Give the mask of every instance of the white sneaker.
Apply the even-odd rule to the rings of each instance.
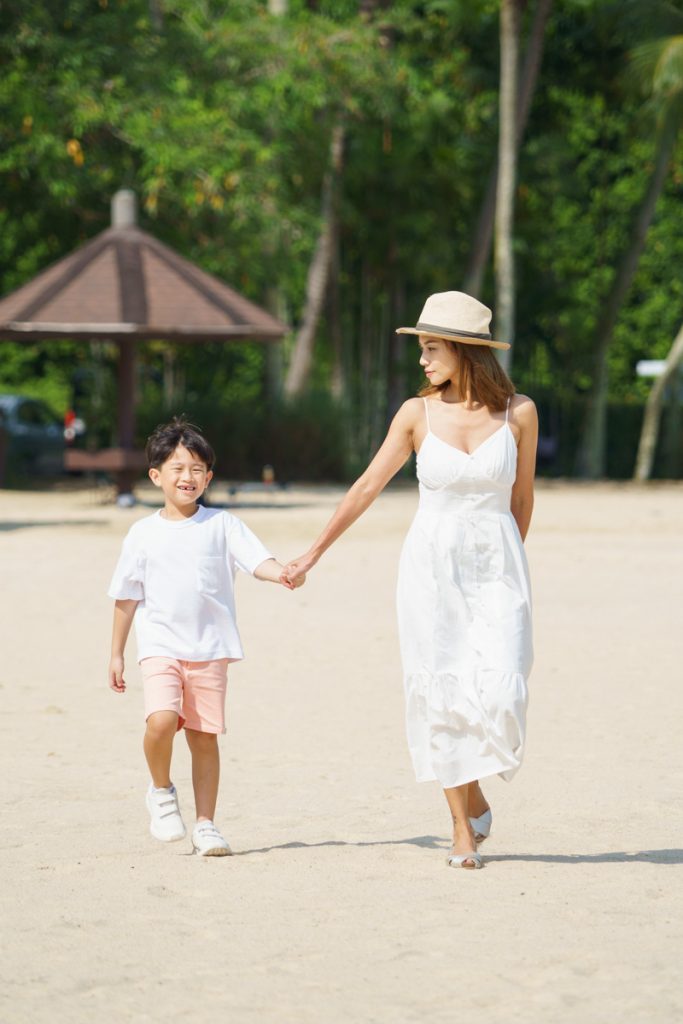
[[[192,841],[195,852],[201,856],[227,856],[232,855],[232,850],[227,842],[215,826],[213,822],[205,820],[198,823],[195,827],[192,834]]]
[[[146,805],[151,817],[150,824],[150,832],[153,837],[164,842],[172,842],[182,839],[186,834],[186,829],[180,814],[176,788],[172,785],[168,788],[156,789],[151,783],[146,796]]]

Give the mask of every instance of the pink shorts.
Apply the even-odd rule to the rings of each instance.
[[[178,715],[178,729],[185,727],[199,732],[221,734],[225,732],[225,705],[228,659],[205,661],[190,661],[174,659],[167,657],[148,657],[140,662],[144,691],[145,718],[158,711],[172,711]]]

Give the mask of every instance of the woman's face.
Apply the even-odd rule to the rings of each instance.
[[[436,386],[454,378],[457,372],[458,362],[456,354],[449,342],[424,335],[418,335],[421,349],[420,366],[422,366],[429,383]]]

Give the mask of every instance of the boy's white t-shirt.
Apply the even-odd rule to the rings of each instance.
[[[225,511],[200,506],[192,517],[180,521],[166,519],[157,512],[138,521],[128,531],[108,592],[114,599],[130,599],[139,601],[134,617],[139,661],[154,655],[195,662],[227,658],[235,661],[244,657],[236,622],[234,595],[234,577],[237,568],[252,574],[259,565],[273,556],[240,519]]]

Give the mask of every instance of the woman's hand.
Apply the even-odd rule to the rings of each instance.
[[[302,585],[305,580],[306,574],[316,563],[317,559],[308,554],[299,557],[286,564],[280,578],[280,582],[291,587],[297,587]]]

